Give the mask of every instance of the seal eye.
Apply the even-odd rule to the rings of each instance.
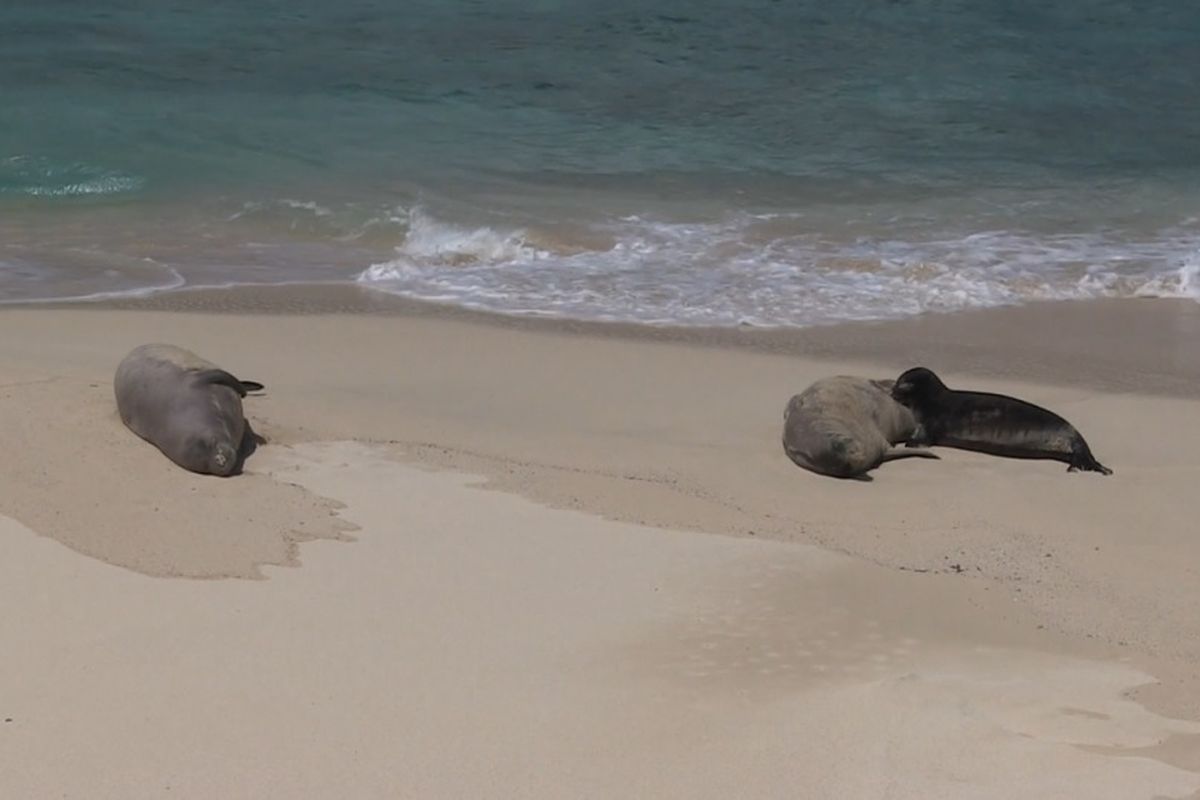
[[[203,472],[211,462],[215,443],[202,437],[191,437],[187,443],[185,453],[187,462],[186,466],[190,469]]]

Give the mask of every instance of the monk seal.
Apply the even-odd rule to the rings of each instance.
[[[242,398],[250,391],[263,390],[262,383],[241,380],[188,350],[168,344],[145,344],[134,349],[122,360],[115,374],[114,387],[119,414],[125,425],[143,439],[153,444],[173,462],[193,472],[227,476],[239,471],[245,458],[262,439],[253,432],[243,415]]]
[[[940,445],[1016,458],[1057,460],[1068,464],[1068,471],[1094,471],[1109,476],[1113,471],[1096,461],[1083,437],[1072,425],[1056,414],[1026,401],[999,394],[950,390],[933,371],[923,367],[917,367],[904,372],[895,382],[891,395],[900,403],[911,409],[919,427],[910,440],[911,445]]]
[[[893,445],[907,440],[917,427],[913,414],[891,397],[892,381],[846,376],[835,376],[816,381],[801,393],[791,398],[784,412],[783,445],[785,452],[794,463],[813,472],[834,477],[871,480],[865,473],[888,460],[912,456],[937,457],[927,451],[893,450]]]

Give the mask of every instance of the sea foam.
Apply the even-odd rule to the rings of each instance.
[[[607,248],[543,247],[538,231],[485,227],[465,228],[440,221],[418,208],[412,215],[408,234],[391,259],[371,265],[357,277],[361,283],[393,293],[491,311],[658,324],[708,325],[803,326],[849,320],[880,320],[935,311],[955,311],[1037,301],[1154,295],[1198,297],[1200,235],[1171,229],[1136,241],[1105,233],[1049,234],[991,231],[901,240],[878,237],[833,238],[804,228],[803,219],[781,227],[778,218],[740,214],[718,223],[678,223],[628,216],[604,225],[613,245]]]

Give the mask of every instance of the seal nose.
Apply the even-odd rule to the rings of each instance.
[[[237,457],[236,451],[228,445],[221,444],[215,447],[212,457],[213,473],[220,475],[227,475],[231,473],[236,465]]]

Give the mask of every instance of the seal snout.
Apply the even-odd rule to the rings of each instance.
[[[238,457],[237,450],[230,445],[226,444],[218,444],[214,446],[210,459],[211,473],[225,477],[234,471],[237,465]]]

